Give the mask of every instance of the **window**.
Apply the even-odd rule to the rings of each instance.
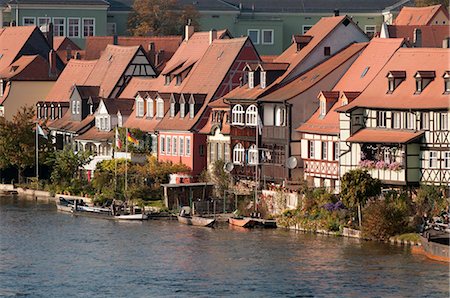
[[[72,115],[75,115],[76,113],[76,101],[72,101]]]
[[[183,118],[185,117],[185,103],[183,102],[181,103],[180,104],[180,117]]]
[[[230,161],[230,145],[226,143],[225,145],[224,143],[224,157],[226,162]]]
[[[137,99],[136,104],[137,108],[137,112],[136,112],[137,117],[143,117],[144,115],[144,102],[142,98],[138,98],[140,99]]]
[[[266,73],[265,71],[261,71],[260,74],[260,84],[262,89],[266,88]]]
[[[4,93],[3,88],[4,90],[4,82],[1,78],[0,80],[0,97],[2,97]]]
[[[38,20],[38,27],[46,26],[50,24],[51,20],[49,17],[39,17]]]
[[[166,75],[165,78],[165,85],[169,85],[171,81],[171,79],[170,75]]]
[[[102,117],[100,117],[100,129],[103,130],[105,129],[105,119]]]
[[[78,18],[68,18],[68,37],[80,38],[80,19]]]
[[[180,86],[182,82],[182,78],[181,75],[176,75],[176,83],[177,87],[179,84]]]
[[[179,152],[180,156],[184,155],[184,137],[180,136],[179,139]]]
[[[450,169],[450,151],[446,152],[444,152],[444,168],[446,169]]]
[[[445,131],[448,130],[448,114],[447,112],[444,112],[440,113],[439,122],[440,120],[440,129],[441,131]]]
[[[314,159],[314,141],[308,141],[308,156],[310,159]]]
[[[76,114],[80,114],[80,108],[81,102],[80,101],[76,101]]]
[[[160,154],[165,154],[165,138],[164,136],[160,136]]]
[[[204,145],[200,145],[199,148],[199,154],[200,156],[204,156],[205,154],[205,146]]]
[[[54,28],[53,26],[54,32],[54,36],[65,36],[65,18],[53,18],[53,22]]]
[[[437,163],[438,165],[437,158],[437,152],[435,151],[430,151],[429,153],[429,157],[428,164],[429,168],[437,168]]]
[[[405,115],[405,128],[408,129],[414,129],[415,127],[415,114],[410,112],[406,112]]]
[[[217,160],[216,151],[217,143],[213,142],[211,143],[209,143],[209,152],[210,158],[209,162],[212,163],[210,162],[215,162]]]
[[[245,153],[244,146],[243,148],[242,144],[239,143],[235,145],[233,149],[233,163],[238,164],[242,164],[244,163]]]
[[[416,79],[416,93],[421,93],[422,91],[422,81],[423,83],[422,79]]]
[[[327,144],[328,146],[327,142],[323,142],[321,143],[322,147],[321,145],[322,149],[322,160],[327,160],[328,157],[327,156],[328,151],[327,148]]]
[[[36,18],[34,17],[23,17],[23,26],[35,26],[36,24]]]
[[[274,30],[262,30],[262,44],[274,44]]]
[[[365,30],[364,30],[366,34],[369,38],[373,38],[376,34],[377,33],[376,28],[376,26],[374,25],[365,25]]]
[[[107,23],[107,35],[109,35],[109,36],[117,34],[117,30],[116,27],[117,29],[116,23]]]
[[[172,102],[170,104],[170,116],[172,119],[175,115],[175,104],[176,103]]]
[[[259,44],[259,30],[257,29],[248,29],[248,30],[247,34],[253,43],[254,44],[256,45]]]
[[[217,158],[218,160],[222,160],[224,159],[223,154],[223,145],[225,144],[221,143],[217,143]]]
[[[450,71],[446,71],[443,76],[444,82],[444,93],[450,93]],[[448,43],[448,38],[447,41]]]
[[[377,111],[376,114],[376,119],[377,127],[384,128],[386,127],[386,112],[384,111]]]
[[[190,137],[186,137],[186,143],[185,154],[186,156],[190,156],[191,154],[191,141]]]
[[[164,116],[164,101],[160,98],[158,98],[157,101],[157,118],[163,118]]]
[[[247,108],[246,113],[246,124],[250,126],[256,126],[257,124],[257,108],[255,105],[251,105]]]
[[[333,145],[334,149],[333,153],[334,157],[333,155],[333,160],[338,161],[339,159],[339,144],[338,142],[334,142]]]
[[[285,126],[286,124],[286,109],[282,106],[276,106],[275,109],[275,126]]]
[[[254,72],[250,71],[249,73],[248,71],[248,85],[250,89],[254,88]]]
[[[326,101],[324,100],[320,100],[320,116],[323,117],[326,115]]]
[[[51,105],[51,116],[50,117],[53,121],[55,118],[55,112],[54,107],[55,106]]]
[[[330,56],[331,54],[331,48],[329,47],[324,47],[324,56]]]
[[[172,143],[173,152],[172,152],[175,157],[177,154],[178,147],[176,146],[178,145],[177,142],[178,137],[176,136],[174,136],[173,139],[173,145]]]
[[[37,119],[41,119],[41,108],[39,104],[37,104]]]
[[[399,112],[392,112],[391,123],[391,127],[395,129],[401,129],[401,113]]]
[[[255,144],[254,144],[250,146],[248,150],[248,164],[255,165],[259,164],[258,163],[258,149],[257,149]]]
[[[171,138],[172,137],[168,136],[166,138],[166,154],[169,155],[171,154],[172,150]]]
[[[189,110],[190,118],[193,119],[195,114],[195,105],[194,103],[190,103],[189,106]]]
[[[312,25],[303,25],[302,28],[302,33],[304,36],[307,32],[309,30],[314,26]]]
[[[83,21],[83,35],[84,37],[93,36],[95,35],[95,19],[91,18],[84,18]]]
[[[422,130],[426,130],[429,129],[430,120],[429,117],[429,113],[427,112],[422,112],[421,115],[420,124],[421,122],[421,128]]]
[[[153,118],[154,116],[154,107],[153,103],[154,105],[153,99],[149,98],[147,100],[147,118]]]
[[[234,106],[232,110],[232,124],[237,125],[244,125],[244,112],[243,107],[239,104],[238,104]]]
[[[117,116],[118,120],[118,127],[122,127],[123,125],[123,118],[121,114],[119,112]]]
[[[394,86],[394,81],[393,79],[389,79],[388,82],[388,92],[392,93],[394,90],[395,84]]]
[[[44,118],[48,118],[48,110],[46,105],[44,105]]]

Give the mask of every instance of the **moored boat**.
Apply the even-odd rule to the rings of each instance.
[[[200,226],[205,227],[213,227],[215,220],[214,218],[209,218],[198,216],[191,215],[191,208],[189,207],[182,207],[181,211],[180,212],[177,216],[178,221],[181,223],[188,225]]]
[[[228,220],[229,224],[232,225],[247,228],[251,228],[255,226],[256,222],[253,218],[249,217],[230,217]]]
[[[425,230],[421,236],[421,240],[423,252],[425,256],[429,258],[437,261],[446,262],[450,263],[450,234],[445,231],[436,230],[431,228],[432,229]]]
[[[139,214],[126,214],[118,215],[114,216],[115,219],[120,220],[146,220],[149,218],[148,214],[141,213]]]

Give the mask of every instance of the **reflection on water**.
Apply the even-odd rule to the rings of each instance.
[[[174,221],[152,221],[140,223],[117,222],[73,216],[57,212],[53,204],[0,197],[0,296],[61,297],[121,297],[188,296],[201,297],[224,296],[259,297],[350,296],[356,297],[365,296],[422,296],[449,297],[448,285],[449,273],[447,265],[429,261],[421,256],[411,255],[409,248],[343,238],[311,235],[279,230],[238,230],[225,227],[216,229],[200,228],[181,225]]]

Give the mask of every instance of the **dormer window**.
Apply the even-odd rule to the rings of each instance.
[[[450,71],[446,71],[443,76],[444,82],[444,92],[445,94],[449,94],[450,92]]]
[[[41,119],[41,108],[39,102],[37,105],[37,118],[40,119]]]
[[[326,101],[324,100],[320,100],[320,116],[323,117],[326,115]]]
[[[76,101],[76,114],[80,114],[80,101]]]
[[[176,75],[176,85],[181,85],[182,81],[182,79],[181,75]]]
[[[51,119],[54,120],[55,118],[55,109],[53,103],[51,106]]]
[[[329,47],[324,47],[324,56],[331,56],[331,48]]]
[[[164,116],[164,102],[162,98],[158,98],[157,101],[157,118],[163,118]]]
[[[170,105],[170,116],[172,119],[175,115],[175,102],[171,102]]]
[[[427,87],[430,82],[434,80],[435,76],[435,72],[433,71],[418,71],[414,76],[416,80],[416,89],[415,94],[419,94]]]
[[[254,73],[255,72],[251,71],[249,72],[248,73],[248,85],[250,89],[254,88]]]
[[[239,104],[238,104],[234,106],[232,110],[232,124],[237,125],[244,125],[244,111],[243,107]]]
[[[192,120],[194,118],[195,112],[195,101],[193,96],[191,95],[189,102],[189,116]]]
[[[266,88],[266,73],[265,71],[261,71],[260,74],[260,82],[261,80],[260,84],[262,89]]]
[[[44,118],[48,118],[48,114],[47,105],[44,105]]]
[[[185,116],[185,100],[183,95],[181,95],[180,100],[180,118],[184,118]]]
[[[72,101],[72,114],[75,115],[76,113],[76,101]]]
[[[166,75],[165,78],[165,85],[169,85],[171,81],[171,79],[170,75]]]
[[[90,110],[90,111],[91,116],[94,112],[93,107],[93,103],[91,103],[89,104]]]
[[[388,92],[386,93],[390,94],[393,93],[396,88],[400,85],[400,83],[404,81],[406,77],[406,72],[404,71],[391,71],[387,73],[388,83]]]
[[[147,118],[153,118],[154,116],[154,102],[152,98],[148,97],[146,101],[147,105]]]

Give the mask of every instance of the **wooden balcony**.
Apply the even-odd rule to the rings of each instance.
[[[275,140],[282,140],[286,142],[289,140],[289,134],[288,127],[270,126],[264,126],[262,130],[262,137],[264,141]]]

